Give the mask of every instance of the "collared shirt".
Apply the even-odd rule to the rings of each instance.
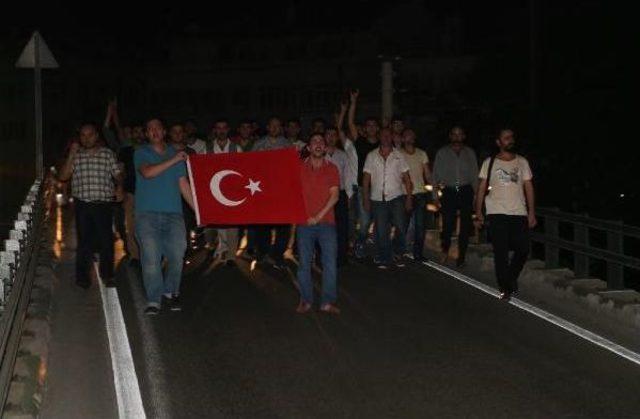
[[[79,150],[74,159],[71,183],[72,193],[74,197],[83,201],[92,202],[111,202],[114,198],[114,178],[120,174],[120,168],[118,164],[115,152],[105,147],[99,147],[94,153],[84,149]]]
[[[176,154],[176,150],[170,145],[166,145],[166,148],[163,154],[159,154],[155,150],[149,143],[140,147],[135,151],[134,158],[136,173],[135,213],[148,212],[158,212],[183,214],[182,199],[179,183],[180,177],[187,177],[186,167],[185,163],[181,161],[170,167],[157,176],[150,178],[144,178],[140,172],[140,167],[144,164],[156,165],[172,158]]]
[[[231,149],[231,141],[227,139],[225,145],[222,149],[217,141],[213,140],[213,154],[229,153]],[[241,153],[242,149],[240,145],[236,144],[234,144],[234,152]]]
[[[275,150],[287,148],[292,147],[291,142],[282,136],[275,138],[275,141],[271,141],[271,137],[266,136],[255,142],[253,146],[252,151],[262,151]]]
[[[468,185],[475,187],[477,186],[478,172],[478,165],[475,152],[469,147],[464,146],[458,155],[449,144],[443,147],[437,152],[433,169],[433,176],[434,184],[438,185],[443,184],[447,187],[454,187]]]
[[[406,160],[410,170],[410,175],[413,186],[413,194],[424,193],[426,192],[425,187],[425,181],[424,166],[429,163],[428,157],[425,151],[418,148],[414,148],[414,152],[410,154],[404,149],[401,151]]]
[[[377,149],[379,145],[377,139],[375,143],[370,142],[368,138],[361,137],[356,140],[354,145],[357,155],[358,164],[357,177],[357,181],[360,186],[362,186],[363,169],[365,164],[365,160],[370,152]]]
[[[333,187],[339,187],[340,183],[338,169],[334,164],[326,160],[322,166],[318,168],[313,167],[310,159],[306,159],[301,166],[301,176],[303,196],[307,213],[310,217],[318,214],[327,203],[330,196],[330,189]],[[335,224],[334,210],[329,210],[320,221],[320,223]]]
[[[194,150],[197,154],[206,154],[207,151],[206,142],[200,139],[196,138],[193,144],[187,144],[187,146]]]
[[[349,168],[348,167],[348,160],[347,156],[345,152],[339,149],[335,149],[331,155],[329,152],[326,153],[325,158],[336,166],[338,170],[340,179],[340,190],[347,190],[347,177]]]
[[[393,148],[386,160],[380,153],[380,148],[376,148],[367,155],[363,170],[364,173],[369,173],[371,177],[371,199],[375,201],[390,201],[406,193],[402,175],[409,172],[409,167],[401,153]]]

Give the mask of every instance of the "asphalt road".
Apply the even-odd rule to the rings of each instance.
[[[246,262],[236,268],[220,267],[184,281],[182,293],[183,313],[164,312],[150,319],[141,314],[144,302],[139,276],[130,267],[120,272],[129,279],[120,281],[119,292],[148,417],[202,418],[217,417],[261,418],[437,418],[447,417],[530,418],[586,417],[601,418],[639,417],[640,413],[640,367],[524,312],[419,264],[401,270],[379,271],[369,266],[355,263],[341,270],[339,275],[341,316],[334,317],[318,313],[300,316],[293,312],[299,298],[294,283],[294,266],[290,273],[259,269],[250,274]]]

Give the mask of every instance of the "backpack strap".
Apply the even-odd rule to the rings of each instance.
[[[483,191],[481,193],[483,194],[482,199],[483,204],[482,205],[482,211],[483,215],[486,215],[486,208],[485,201],[486,197],[490,191],[490,183],[492,171],[496,157],[498,155],[493,155],[491,158],[489,163],[487,175],[485,187]]]

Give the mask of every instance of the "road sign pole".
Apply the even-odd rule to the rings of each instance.
[[[34,74],[35,113],[35,149],[36,179],[42,179],[43,173],[43,141],[42,137],[43,133],[42,110],[42,95],[41,76],[40,53],[40,36],[37,32],[34,36],[35,57]]]

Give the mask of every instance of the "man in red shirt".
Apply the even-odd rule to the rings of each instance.
[[[325,159],[326,145],[323,134],[316,133],[310,137],[308,145],[310,155],[303,163],[301,173],[304,200],[309,218],[306,224],[298,226],[298,249],[299,257],[298,280],[300,287],[301,299],[296,311],[301,314],[310,311],[313,301],[313,286],[311,278],[311,263],[316,244],[320,247],[321,259],[323,271],[321,304],[320,311],[338,315],[340,311],[335,304],[337,297],[336,281],[337,273],[337,243],[334,213],[334,207],[338,200],[339,196],[340,179],[337,167]]]

